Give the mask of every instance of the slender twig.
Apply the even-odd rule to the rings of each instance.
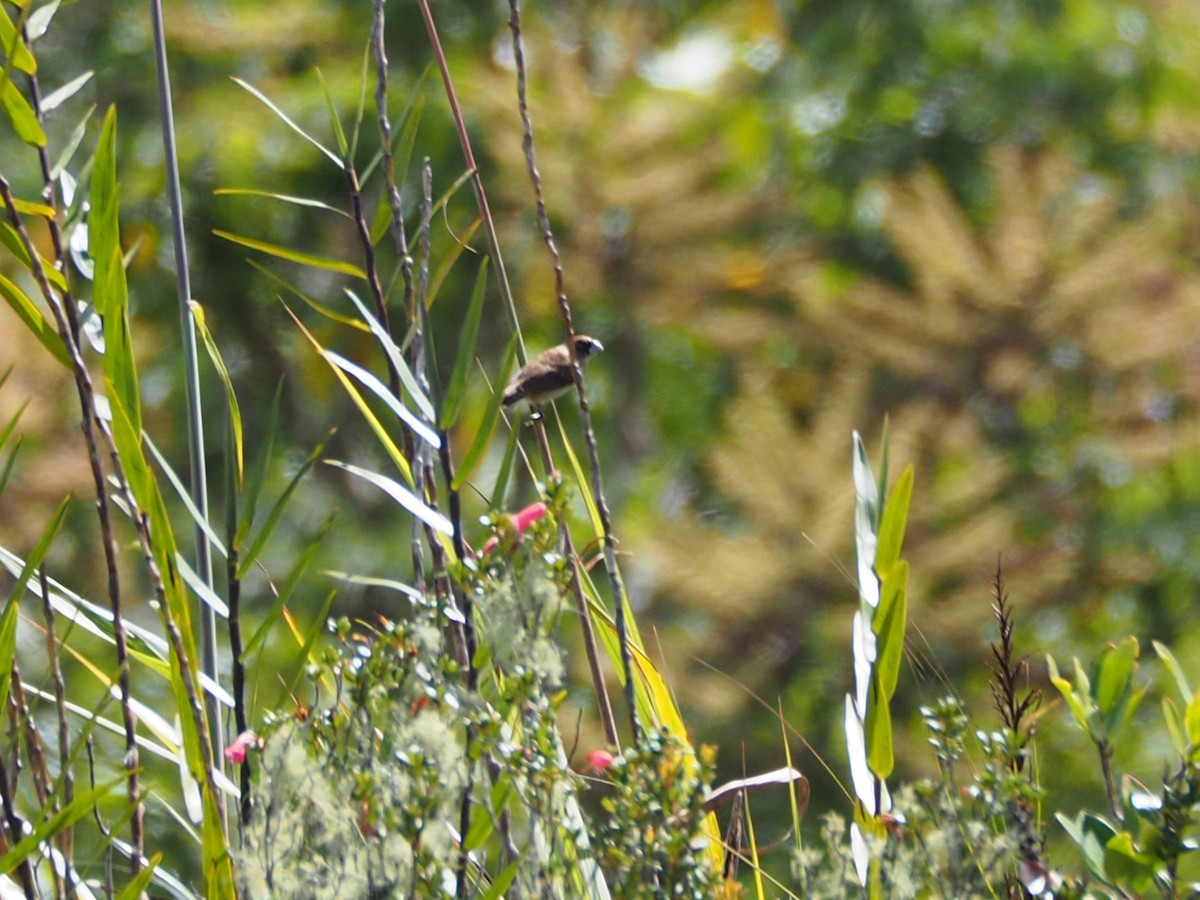
[[[528,361],[494,222],[449,71],[448,65],[427,0],[419,0],[427,32],[443,81],[465,161],[472,174],[472,183],[493,262],[492,271],[496,274],[509,324],[517,339],[517,354],[520,365]],[[559,523],[564,555],[570,569],[570,586],[582,624],[584,644],[601,722],[609,743],[619,748],[620,742],[600,663],[599,654],[589,607],[584,593],[579,561],[566,521]],[[544,469],[548,479],[555,482],[560,477],[555,466],[543,422],[539,419],[533,423]]]
[[[465,123],[449,71],[449,66],[434,21],[428,0],[418,0],[429,40],[443,80],[444,87],[468,170],[472,172],[471,180],[477,203],[482,218],[492,260],[492,269],[496,273],[510,328],[518,337],[517,355],[521,365],[527,363],[527,355],[522,338],[515,303],[507,277],[497,233],[495,228],[481,175],[473,154]]]
[[[112,525],[110,493],[96,430],[107,438],[111,455],[116,456],[111,441],[95,411],[95,394],[90,374],[81,355],[74,306],[52,289],[36,248],[18,213],[8,180],[0,172],[0,191],[10,222],[30,259],[31,272],[42,296],[53,316],[69,357],[81,408],[81,425],[93,480],[107,579],[107,590],[114,623],[114,636],[125,743],[124,765],[127,772],[127,793],[130,804],[137,810],[130,819],[131,867],[134,876],[140,871],[144,844],[138,768],[138,750],[135,737],[136,719],[132,707],[127,633],[125,628],[116,551],[116,539]]]
[[[632,663],[625,612],[627,601],[625,589],[617,562],[610,515],[604,490],[597,443],[590,417],[590,410],[574,340],[576,335],[571,308],[566,292],[564,270],[547,212],[540,174],[537,167],[534,149],[533,126],[528,107],[526,70],[520,24],[520,0],[510,0],[510,25],[513,37],[520,114],[523,127],[523,148],[535,195],[537,216],[543,239],[552,260],[558,304],[567,333],[567,340],[588,454],[593,493],[601,524],[605,562],[612,590],[615,622],[617,628],[626,699],[634,743],[640,742],[641,729],[636,708],[632,671]]]
[[[230,540],[227,544],[228,550],[227,561],[228,625],[232,671],[232,682],[236,733],[239,737],[249,729],[245,698],[245,666],[240,618],[240,599],[242,583],[238,574],[239,556],[236,541]],[[252,810],[252,787],[251,754],[246,754],[239,768],[239,787],[240,791],[239,824],[243,827],[249,824]],[[234,507],[236,497],[229,497],[229,504]],[[236,531],[234,526],[230,532]]]
[[[20,818],[15,811],[7,762],[3,753],[0,753],[0,804],[3,808],[3,814],[11,845],[16,845],[26,836]],[[33,871],[27,856],[18,864],[17,869],[25,895],[32,900],[36,900],[39,896],[34,879]]]
[[[384,35],[385,9],[385,0],[375,0],[372,34],[372,44],[376,67],[376,90],[375,97],[378,125],[380,132],[384,174],[391,214],[391,229],[397,255],[400,259],[405,288],[405,304],[410,326],[416,318],[412,305],[413,296],[412,261],[408,246],[403,217],[403,203],[396,179],[391,127],[388,111],[388,65]]]
[[[46,626],[47,655],[50,661],[57,718],[57,740],[62,783],[62,805],[69,806],[74,798],[74,780],[70,763],[70,744],[66,702],[66,690],[59,657],[59,641],[57,636],[54,611],[51,604],[47,573],[43,565],[39,570],[39,582],[43,606],[43,615]],[[59,849],[66,860],[71,860],[73,855],[73,825],[62,829],[56,836]]]

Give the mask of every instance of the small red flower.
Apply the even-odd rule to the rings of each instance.
[[[584,770],[591,774],[601,774],[607,770],[613,764],[615,757],[610,751],[597,749],[590,751],[587,755],[587,764]]]
[[[514,532],[518,535],[523,533],[535,522],[540,519],[548,513],[548,508],[544,502],[535,502],[512,516],[508,517],[512,524]],[[493,535],[485,543],[478,556],[483,557],[499,546],[500,540],[499,536]]]
[[[264,741],[251,731],[247,731],[240,734],[224,751],[226,759],[232,764],[239,765],[244,763],[249,749],[260,750],[264,745]]]

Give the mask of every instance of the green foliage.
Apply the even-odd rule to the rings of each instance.
[[[595,838],[602,864],[609,870],[620,875],[616,882],[615,896],[625,898],[677,897],[702,899],[714,896],[720,879],[704,852],[708,840],[702,829],[704,793],[710,788],[715,768],[715,749],[703,747],[697,753],[670,734],[649,733],[639,747],[617,757],[605,771],[613,791],[600,802],[605,815],[597,823]]]

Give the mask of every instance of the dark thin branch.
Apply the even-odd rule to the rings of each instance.
[[[528,360],[495,226],[480,173],[475,160],[447,63],[427,0],[419,0],[429,40],[438,64],[466,164],[472,173],[472,183],[493,263],[492,270],[496,275],[510,326],[517,339],[518,362],[523,366]],[[602,669],[590,609],[583,591],[580,564],[567,524],[559,522],[564,556],[570,568],[570,585],[582,626],[584,643],[602,725],[608,742],[619,749],[620,742]],[[555,466],[543,420],[537,419],[533,425],[546,478],[550,481],[558,481],[560,476]]]
[[[74,800],[74,780],[70,763],[70,744],[66,702],[66,690],[59,657],[59,642],[56,631],[55,615],[51,604],[47,573],[43,565],[39,570],[39,582],[43,606],[43,616],[46,626],[47,655],[50,662],[54,691],[57,720],[57,740],[62,783],[62,805],[69,806]],[[74,827],[70,826],[61,830],[55,837],[60,851],[66,860],[72,860]]]
[[[566,331],[588,456],[594,496],[601,523],[605,564],[610,579],[628,712],[635,746],[640,740],[641,728],[637,713],[627,624],[625,620],[626,593],[617,562],[610,514],[605,496],[596,438],[590,417],[590,410],[581,369],[575,347],[576,332],[570,305],[566,292],[564,270],[547,212],[540,174],[536,165],[532,121],[528,110],[526,71],[520,24],[520,0],[510,0],[511,20],[520,112],[523,128],[523,147],[536,201],[537,216],[543,239],[552,260],[557,298]]]
[[[114,621],[114,635],[125,744],[124,765],[127,771],[127,794],[130,804],[137,809],[130,821],[131,865],[133,876],[140,871],[144,845],[138,769],[138,750],[135,738],[136,721],[131,702],[130,670],[127,637],[123,616],[115,537],[112,525],[109,489],[96,430],[107,438],[111,454],[115,457],[115,449],[95,411],[95,394],[90,374],[82,358],[74,306],[52,290],[38,253],[18,213],[8,182],[0,172],[0,192],[10,221],[31,260],[31,273],[53,317],[70,359],[81,410],[81,426],[93,479],[107,578],[107,590]]]

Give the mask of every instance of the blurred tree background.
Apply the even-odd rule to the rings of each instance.
[[[1168,641],[1184,664],[1200,652],[1194,605],[1200,581],[1200,240],[1195,199],[1200,128],[1200,25],[1185,0],[892,0],[693,2],[531,3],[523,21],[539,162],[580,328],[609,348],[588,374],[627,574],[643,632],[657,648],[696,741],[719,743],[726,775],[782,766],[778,724],[750,695],[781,707],[835,771],[845,772],[841,698],[851,684],[849,623],[854,610],[850,430],[861,429],[874,447],[887,417],[894,460],[918,472],[906,553],[912,567],[911,663],[897,696],[901,718],[943,691],[943,672],[986,715],[983,661],[991,638],[990,577],[1000,555],[1018,617],[1018,648],[1065,658],[1129,633]],[[205,304],[247,407],[265,407],[283,372],[287,441],[276,469],[281,482],[329,429],[355,416],[274,299],[288,292],[214,228],[336,257],[351,253],[352,223],[326,211],[214,191],[247,187],[347,204],[344,176],[229,79],[249,81],[309,130],[328,133],[318,69],[346,114],[358,104],[370,5],[312,0],[196,0],[167,5],[195,295]],[[50,79],[70,80],[83,61],[96,75],[60,121],[61,146],[88,104],[120,104],[125,226],[144,380],[159,390],[147,427],[181,468],[186,450],[171,440],[183,413],[172,268],[147,13],[140,4],[74,4],[40,52]],[[561,340],[550,267],[536,227],[521,141],[506,3],[434,3],[532,347]],[[393,506],[326,471],[314,473],[288,523],[297,547],[339,506],[327,568],[395,576],[409,564]],[[413,159],[431,158],[437,197],[465,170],[416,7],[398,2],[387,8],[393,97],[425,98]],[[2,503],[4,534],[36,533],[67,487],[88,482],[83,451],[64,459],[60,418],[30,414],[23,423],[29,448]],[[0,341],[0,369],[18,363],[0,398],[6,409],[59,390],[18,343]],[[1070,735],[1041,750],[1060,790],[1100,797],[1092,767],[1069,762],[1084,740]],[[451,270],[432,315],[442,346],[451,346],[475,267]],[[476,217],[471,197],[462,191],[433,225],[434,259],[451,253]],[[495,373],[508,330],[497,303],[485,319],[485,370]],[[843,803],[810,755],[798,754],[820,806]],[[303,275],[302,289],[327,306],[346,304],[339,281]],[[366,588],[343,589],[340,610],[362,614],[390,601]],[[487,398],[479,377],[463,431],[471,434]],[[354,460],[353,428],[333,440],[340,458]],[[403,186],[410,209],[421,191],[415,163]],[[256,257],[266,269],[299,279],[285,264]],[[77,509],[76,528],[91,529],[90,510]],[[261,704],[279,693],[263,675]],[[603,741],[589,725],[580,746]]]

